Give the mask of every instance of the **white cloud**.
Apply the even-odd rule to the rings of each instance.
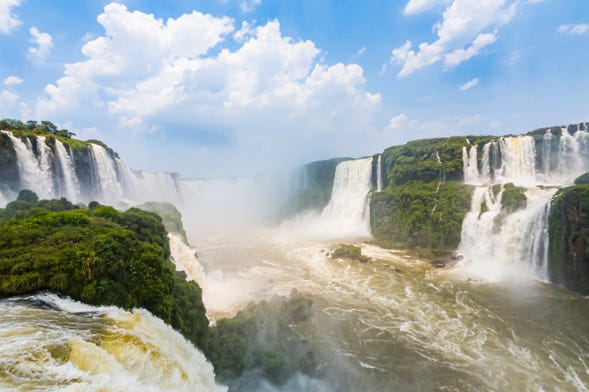
[[[263,0],[244,0],[240,2],[240,7],[241,11],[245,13],[252,12],[257,6],[261,5],[262,1]]]
[[[459,88],[460,91],[465,91],[478,85],[480,80],[478,79],[480,78],[473,78],[473,79],[467,82],[461,86]]]
[[[434,30],[437,35],[437,39],[431,43],[423,42],[414,50],[411,41],[406,41],[404,45],[393,50],[391,61],[403,65],[398,77],[403,78],[422,68],[442,61],[445,67],[454,67],[479,53],[481,49],[495,41],[497,34],[497,29],[511,20],[516,12],[517,0],[486,0],[482,1],[460,0],[453,0],[443,13],[442,20],[434,25]],[[424,2],[423,4],[431,4],[431,2]]]
[[[20,84],[24,81],[22,79],[16,76],[8,76],[3,80],[3,84],[6,86],[15,86]]]
[[[19,95],[7,90],[3,90],[5,91],[0,91],[0,110],[4,116],[9,115],[12,119],[14,116],[18,111],[18,104],[20,99]]]
[[[573,35],[581,35],[586,33],[589,32],[589,24],[585,23],[581,23],[583,24],[567,24],[559,26],[558,31],[560,33],[567,33]]]
[[[394,130],[400,128],[403,124],[407,122],[408,118],[406,114],[402,113],[393,117],[392,117],[387,126],[387,130]]]
[[[245,41],[245,39],[250,37],[251,36],[253,32],[252,27],[249,22],[243,20],[241,29],[235,32],[233,36],[234,40],[238,41],[236,42],[241,42]]]
[[[119,126],[129,128],[158,126],[163,130],[180,127],[188,134],[203,135],[203,145],[214,139],[232,145],[248,146],[250,152],[260,159],[267,154],[285,154],[299,143],[297,150],[310,154],[326,146],[335,151],[347,142],[345,150],[350,151],[349,146],[371,148],[351,141],[358,129],[377,132],[373,123],[375,111],[380,109],[380,95],[366,91],[362,66],[354,64],[323,64],[320,51],[312,41],[299,41],[282,35],[279,21],[270,21],[261,27],[244,24],[236,34],[232,19],[214,17],[196,12],[163,22],[152,15],[127,10],[124,5],[111,2],[97,19],[106,32],[82,46],[85,61],[66,64],[63,77],[45,88],[46,95],[37,101],[35,118],[59,117],[76,122],[76,118],[92,121],[92,115],[100,121],[113,116]],[[236,49],[227,49],[225,39],[232,36],[240,43]],[[289,139],[289,147],[282,142],[285,138]],[[213,157],[215,149],[211,147],[209,156]]]
[[[29,31],[31,35],[30,41],[33,46],[29,47],[28,52],[28,57],[32,60],[37,63],[42,63],[47,57],[54,46],[52,36],[47,33],[39,31],[36,27],[31,27]]]
[[[404,15],[415,15],[431,9],[441,5],[444,5],[450,2],[450,0],[410,0],[407,4],[404,9]]]
[[[497,37],[495,33],[485,33],[477,36],[470,46],[465,49],[461,48],[455,50],[449,53],[444,56],[444,65],[447,67],[454,67],[467,60],[475,56],[479,53],[481,49],[495,42]]]
[[[8,35],[17,27],[22,23],[18,17],[12,13],[12,9],[20,6],[22,0],[0,0],[0,34]]]

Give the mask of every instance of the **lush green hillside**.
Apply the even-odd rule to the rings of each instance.
[[[160,217],[155,214],[134,208],[121,212],[94,202],[90,204],[90,208],[81,208],[64,199],[38,201],[36,195],[29,191],[21,191],[17,200],[10,203],[0,213],[0,298],[48,290],[93,305],[114,305],[127,309],[142,306],[175,328],[200,348],[205,349],[208,335],[208,323],[201,297],[201,289],[193,282],[186,282],[184,273],[177,273],[171,261],[167,234]]]

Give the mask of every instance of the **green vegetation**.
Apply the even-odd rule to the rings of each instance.
[[[218,379],[226,383],[236,379],[248,370],[259,369],[265,378],[276,384],[283,384],[298,371],[311,376],[316,373],[318,363],[317,359],[318,355],[314,350],[314,345],[303,339],[296,328],[302,327],[312,314],[312,301],[295,293],[289,301],[278,297],[257,304],[251,303],[233,318],[220,320],[217,325],[211,328],[208,356],[215,367]]]
[[[173,204],[164,202],[148,202],[138,206],[137,208],[154,213],[160,216],[162,219],[163,224],[167,232],[180,234],[186,243],[188,242],[186,233],[182,221],[182,215]]]
[[[467,138],[463,137],[448,137],[450,138],[428,139],[411,141],[404,145],[391,147],[383,151],[383,164],[387,174],[385,186],[390,184],[400,185],[413,181],[429,182],[439,180],[450,180],[463,181],[463,162],[462,153],[463,147],[467,145]],[[470,142],[474,144],[478,143],[481,147],[486,142],[492,139],[492,137],[469,137]]]
[[[504,185],[502,197],[501,202],[502,208],[502,212],[511,213],[521,209],[525,208],[527,204],[527,198],[525,194],[525,188],[515,186],[512,182]]]
[[[553,199],[549,219],[549,277],[552,282],[563,285],[572,290],[578,291],[585,295],[589,294],[589,185],[578,185],[559,190]]]
[[[466,214],[470,209],[472,187],[456,182],[448,182],[444,183],[412,181],[403,185],[389,186],[382,192],[372,194],[371,203],[371,218],[372,234],[380,245],[396,248],[425,248],[446,250],[455,249],[460,241],[462,223]]]
[[[340,258],[360,261],[361,262],[366,262],[371,261],[369,257],[362,255],[361,248],[353,245],[341,244],[332,252],[331,257],[334,258]]]
[[[589,173],[585,173],[577,178],[574,183],[576,184],[574,185],[585,185],[589,184]]]
[[[37,196],[29,191],[21,191],[18,198],[0,211],[0,297],[28,294],[46,290],[73,298],[92,305],[114,305],[127,309],[143,307],[169,324],[202,349],[206,349],[208,330],[208,324],[201,298],[201,291],[197,284],[185,281],[185,275],[176,271],[171,261],[167,235],[160,217],[155,214],[135,208],[120,212],[110,207],[93,202],[89,209],[77,207],[65,199],[55,200],[37,200]]]

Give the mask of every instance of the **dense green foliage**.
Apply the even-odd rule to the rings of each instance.
[[[42,121],[39,123],[36,121],[28,121],[24,123],[18,120],[10,119],[2,119],[0,122],[0,130],[8,130],[21,133],[37,135],[53,135],[61,138],[72,139],[70,138],[76,134],[65,129],[60,129],[50,121]]]
[[[391,147],[383,151],[383,165],[386,172],[385,185],[401,185],[411,181],[431,182],[437,180],[456,180],[461,181],[463,177],[463,164],[462,151],[467,142],[467,138],[463,137],[448,137],[450,138],[428,139],[411,141],[404,145]],[[491,139],[490,137],[469,137],[470,142],[482,144]]]
[[[369,257],[362,255],[361,248],[357,246],[345,244],[341,244],[332,252],[331,257],[334,258],[340,258],[360,261],[361,262],[366,262],[370,261]]]
[[[589,184],[589,173],[585,173],[577,178],[574,183],[577,185],[585,185]]]
[[[219,379],[225,382],[238,379],[245,371],[260,369],[265,378],[276,384],[284,383],[298,371],[308,375],[314,375],[317,369],[317,354],[314,350],[314,346],[302,338],[295,328],[303,324],[312,316],[312,301],[295,293],[290,300],[276,297],[271,300],[256,304],[250,303],[247,308],[239,312],[235,317],[219,321],[217,325],[211,328],[208,356],[215,368]]]
[[[173,204],[164,202],[148,202],[138,206],[136,208],[155,213],[161,217],[164,226],[169,233],[176,233],[181,235],[185,242],[188,242],[186,233],[182,221],[182,215]]]
[[[511,213],[521,209],[525,208],[527,204],[527,198],[525,194],[525,188],[516,186],[512,183],[504,184],[502,198],[501,197],[502,212]]]
[[[589,185],[578,185],[562,189],[556,194],[553,200],[549,218],[549,277],[552,282],[563,285],[572,290],[578,291],[584,294],[589,294]]]
[[[383,192],[372,194],[371,203],[371,218],[372,234],[379,243],[385,246],[400,248],[414,248],[453,249],[457,247],[460,241],[462,223],[466,214],[470,209],[472,187],[456,182],[451,181],[446,183],[413,181],[400,185],[387,187]]]
[[[63,199],[38,201],[27,191],[22,191],[17,199],[0,211],[0,298],[48,290],[93,305],[115,305],[126,309],[143,307],[169,324],[202,349],[206,348],[208,324],[201,298],[201,289],[193,282],[186,282],[184,273],[178,273],[169,259],[170,254],[167,235],[160,217],[155,214],[134,208],[121,212],[94,202],[91,209],[80,208]]]

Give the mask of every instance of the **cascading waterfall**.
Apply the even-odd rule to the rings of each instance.
[[[117,203],[122,196],[123,190],[116,171],[115,163],[104,147],[96,144],[90,144],[96,176],[98,180],[97,189],[103,200],[109,200]]]
[[[461,241],[458,251],[464,258],[460,266],[470,274],[492,280],[502,280],[508,278],[527,278],[532,274],[538,279],[547,280],[547,255],[548,237],[547,223],[550,201],[556,190],[555,188],[544,189],[538,188],[531,188],[526,191],[527,203],[525,208],[511,213],[504,211],[502,207],[503,189],[490,186],[481,186],[474,188],[471,211],[466,215],[462,228]]]
[[[51,169],[49,161],[49,153],[46,148],[48,148],[45,142],[45,137],[38,141],[38,145],[40,153],[40,160],[35,155],[31,143],[27,138],[26,140],[28,143],[23,142],[20,138],[16,137],[11,133],[3,130],[2,133],[6,134],[10,139],[17,157],[17,162],[21,183],[21,187],[32,190],[42,197],[50,197],[53,193],[53,186],[51,174]]]
[[[382,154],[378,154],[377,169],[377,192],[381,192],[383,188],[382,173]],[[439,153],[438,155],[437,154],[439,160]]]
[[[473,195],[472,206],[463,223],[461,240],[459,251],[464,257],[463,265],[476,274],[498,279],[503,275],[533,276],[541,280],[548,280],[548,219],[551,199],[558,187],[571,184],[575,178],[589,170],[589,134],[584,127],[576,126],[571,134],[570,128],[562,128],[559,135],[554,129],[547,129],[538,143],[533,136],[501,137],[482,146],[482,160],[478,159],[479,145],[463,146],[464,183],[476,185]],[[503,211],[501,205],[502,193],[494,194],[492,185],[501,186],[509,182],[526,188],[527,203],[525,208],[513,212]]]
[[[55,142],[55,149],[61,172],[61,176],[63,180],[64,190],[65,195],[69,200],[76,201],[80,201],[80,192],[81,194],[80,186],[72,159],[62,142],[56,139]]]
[[[290,233],[298,233],[303,237],[324,239],[339,238],[358,238],[370,236],[370,221],[368,197],[372,187],[372,158],[342,161],[336,166],[334,182],[329,202],[319,215],[315,212],[304,212],[282,224],[283,231]]]

